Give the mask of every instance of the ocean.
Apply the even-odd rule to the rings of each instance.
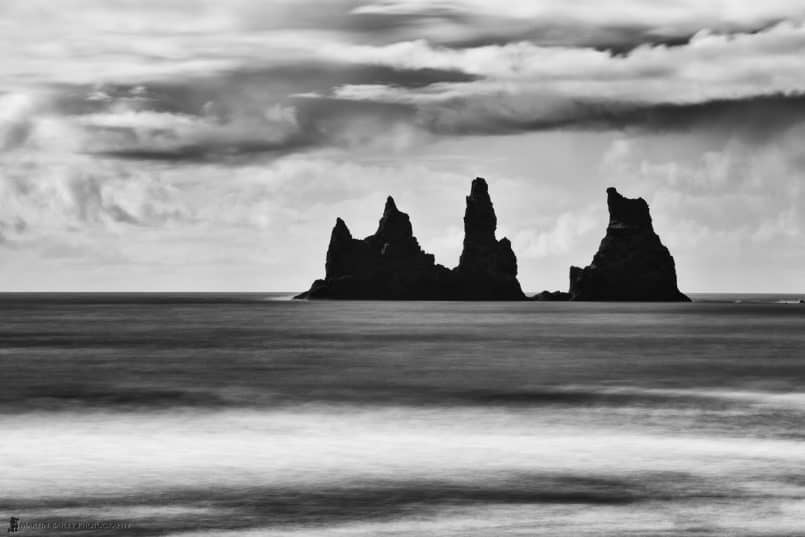
[[[352,536],[805,536],[805,306],[802,295],[693,295],[693,304],[380,302],[309,302],[265,294],[0,294],[0,517],[17,517],[21,535]]]

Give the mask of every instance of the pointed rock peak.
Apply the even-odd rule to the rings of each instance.
[[[406,213],[399,211],[392,197],[388,195],[383,214],[379,222],[378,229],[375,236],[384,241],[394,241],[406,239],[413,236],[412,228],[409,217]]]
[[[326,278],[332,278],[341,276],[350,273],[351,269],[350,259],[354,248],[354,241],[350,232],[345,223],[341,218],[337,218],[336,223],[332,231],[326,257],[325,270]]]
[[[386,202],[384,209],[384,215],[398,213],[399,211],[395,203],[394,199],[390,196],[388,196]]]
[[[488,186],[486,181],[483,177],[478,177],[473,180],[471,187],[470,197],[474,199],[478,199],[489,198],[488,190]]]
[[[352,236],[347,226],[343,220],[339,217],[337,219],[331,235],[331,242],[337,239],[352,239]]]
[[[607,201],[610,217],[609,228],[631,228],[652,229],[652,222],[647,202],[642,198],[632,199],[624,197],[612,186],[607,189]]]
[[[465,229],[465,242],[467,239],[476,240],[481,240],[489,243],[494,242],[494,235],[497,223],[495,212],[488,191],[488,186],[484,178],[477,177],[472,183],[470,195],[466,199],[466,207],[464,219]]]

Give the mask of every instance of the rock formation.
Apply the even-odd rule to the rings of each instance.
[[[485,179],[478,178],[473,181],[464,219],[465,229],[464,249],[458,266],[452,271],[435,263],[433,254],[424,253],[413,234],[409,216],[398,210],[393,199],[389,197],[375,234],[361,240],[353,238],[344,221],[338,218],[333,229],[327,254],[324,279],[315,281],[310,290],[296,298],[325,299],[445,300],[521,300],[525,298],[517,280],[517,262],[509,241],[505,238],[498,241],[495,236],[497,222]]]
[[[325,279],[315,281],[309,291],[301,294],[296,298],[419,300],[438,299],[445,286],[449,284],[450,271],[443,266],[435,264],[433,255],[423,252],[413,234],[409,216],[398,210],[393,199],[388,197],[376,233],[362,240],[353,238],[344,221],[338,218],[332,232],[326,258]]]
[[[463,243],[463,249],[458,266],[453,270],[459,298],[463,300],[521,300],[525,298],[517,278],[517,261],[508,238],[496,239],[497,218],[488,191],[488,186],[484,178],[477,178],[472,182],[470,195],[466,197],[466,207],[464,219],[465,237]]]
[[[688,297],[678,290],[674,259],[654,231],[648,205],[644,199],[628,199],[619,194],[616,189],[609,187],[607,191],[610,220],[607,231],[591,264],[583,269],[578,267],[570,267],[570,299],[576,301],[689,301]]]

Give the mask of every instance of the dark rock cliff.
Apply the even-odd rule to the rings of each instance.
[[[584,268],[570,267],[570,299],[578,301],[689,301],[688,297],[678,290],[674,259],[654,231],[648,205],[644,199],[628,199],[619,194],[616,189],[609,187],[607,191],[610,220],[607,231],[591,264]]]

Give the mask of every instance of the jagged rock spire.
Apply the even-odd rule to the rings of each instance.
[[[352,244],[354,240],[346,224],[341,218],[337,218],[334,226],[332,230],[326,258],[325,269],[327,278],[337,277],[350,272],[350,260],[352,248]]]
[[[524,297],[517,279],[517,261],[509,240],[505,238],[498,241],[495,236],[497,219],[485,179],[478,177],[472,182],[470,195],[466,197],[466,207],[464,219],[465,235],[463,243],[463,249],[458,266],[455,270],[459,277],[460,286],[463,288],[460,294],[477,299],[494,299],[505,300],[518,299]]]
[[[332,231],[331,236],[331,243],[334,241],[338,241],[346,239],[351,239],[352,237],[351,233],[348,228],[345,222],[339,217],[336,219],[336,223]]]
[[[411,223],[408,214],[399,211],[393,198],[388,195],[385,205],[383,214],[379,222],[378,228],[375,234],[376,238],[385,242],[393,242],[407,240],[413,238],[413,232]]]
[[[466,197],[466,207],[464,219],[465,237],[465,245],[470,241],[490,242],[495,240],[495,233],[497,225],[497,218],[488,191],[488,186],[485,179],[478,177],[472,182],[470,195]]]

